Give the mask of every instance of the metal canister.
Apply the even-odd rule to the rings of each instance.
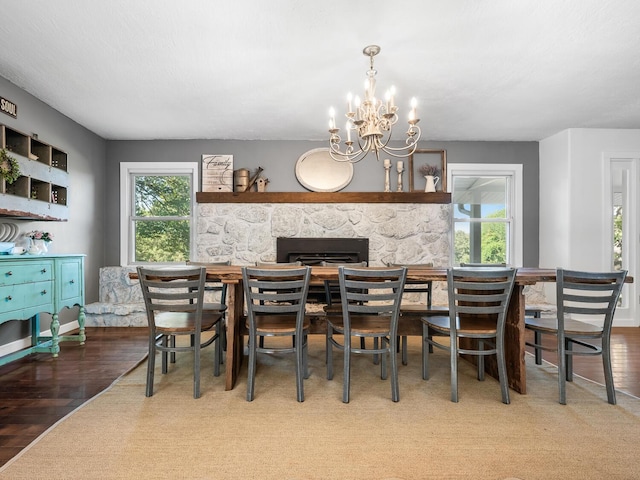
[[[245,192],[249,184],[249,180],[250,172],[248,169],[239,169],[234,171],[234,192]]]

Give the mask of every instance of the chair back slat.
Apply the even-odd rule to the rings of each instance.
[[[344,324],[347,331],[350,327],[351,314],[362,314],[384,316],[388,317],[390,322],[389,330],[391,335],[396,335],[401,301],[406,279],[407,267],[394,267],[382,269],[354,268],[340,266],[338,270]]]
[[[516,269],[499,266],[490,268],[484,267],[478,268],[468,267],[452,268],[448,269],[448,283],[449,307],[451,322],[451,336],[456,337],[457,323],[456,319],[462,316],[466,319],[473,319],[473,316],[495,317],[497,331],[503,331],[506,319],[506,315],[515,280]]]
[[[304,318],[305,306],[307,300],[310,277],[310,267],[305,266],[301,267],[263,268],[243,267],[243,282],[248,309],[250,313],[249,318],[253,314],[262,313],[266,314],[273,313],[282,314],[286,313],[297,314],[300,318]]]
[[[183,312],[195,315],[194,331],[199,332],[201,327],[205,279],[206,281],[206,268],[199,266],[188,266],[177,268],[156,268],[138,267],[137,269],[146,309],[148,323],[152,332],[156,330],[156,314],[164,312]]]
[[[627,271],[601,272],[585,272],[558,268],[556,286],[557,302],[558,330],[564,330],[565,316],[582,317],[580,316],[601,317],[603,332],[610,332],[616,308],[626,279]]]

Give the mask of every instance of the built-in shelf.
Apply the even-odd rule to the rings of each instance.
[[[427,193],[421,192],[294,192],[236,192],[232,193],[210,192],[197,192],[196,197],[197,203],[423,203],[446,204],[451,203],[451,194],[444,192]]]
[[[20,175],[12,184],[0,177],[0,217],[7,217],[36,220],[66,221],[68,217],[67,191],[69,184],[67,154],[61,150],[46,143],[31,135],[26,134],[5,125],[0,125],[0,148],[5,148],[11,157],[15,159],[20,169]]]

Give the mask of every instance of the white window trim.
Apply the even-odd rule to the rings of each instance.
[[[509,263],[515,267],[523,266],[523,168],[522,164],[479,164],[449,163],[447,166],[447,184],[450,189],[453,189],[453,176],[485,176],[490,175],[509,176],[512,180],[512,185],[510,203],[512,215],[511,233],[512,237],[509,246],[509,258],[513,260]],[[454,253],[455,237],[454,220],[452,215],[451,241],[450,263],[454,265],[455,251]]]
[[[191,175],[191,192],[190,243],[190,251],[195,252],[196,204],[196,194],[199,184],[199,164],[195,162],[121,162],[120,167],[120,260],[121,266],[131,266],[136,264],[133,260],[133,252],[134,234],[131,220],[134,194],[133,189],[132,176],[145,174],[186,175]]]

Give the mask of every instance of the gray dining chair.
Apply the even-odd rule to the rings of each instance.
[[[200,398],[200,352],[203,347],[211,344],[215,344],[214,361],[214,376],[219,375],[220,324],[222,317],[220,312],[207,312],[203,311],[206,274],[205,268],[200,266],[188,266],[181,268],[154,268],[138,267],[137,272],[145,303],[149,329],[149,348],[147,372],[146,397],[153,396],[156,351],[162,352],[162,374],[168,373],[168,353],[193,352],[194,387],[194,398]],[[190,336],[188,345],[176,345],[175,336]],[[215,328],[215,333],[203,345],[201,332],[212,332]]]
[[[460,354],[477,357],[477,380],[484,380],[484,356],[495,355],[503,403],[510,404],[505,355],[504,334],[508,305],[515,281],[516,269],[510,268],[482,268],[449,268],[447,274],[447,281],[449,301],[449,315],[440,317],[427,316],[422,318],[423,327],[422,376],[426,381],[429,377],[429,354],[426,347],[430,346],[449,351],[450,357],[451,383],[451,402],[458,402],[458,358]],[[449,336],[449,343],[443,343],[433,339],[436,337]],[[458,345],[460,339],[468,339],[467,343]]]
[[[227,306],[226,302],[227,294],[227,283],[206,281],[204,289],[205,291],[205,302],[202,309],[206,312],[222,314],[220,338],[221,342],[221,347],[219,350],[220,360],[220,364],[224,364],[224,353],[226,350],[226,314]],[[227,266],[231,265],[231,261],[210,262],[186,261],[187,265],[208,267],[223,266]],[[208,294],[214,295],[213,300],[220,300],[217,302],[209,302]]]
[[[398,369],[397,364],[397,336],[400,305],[407,272],[406,267],[377,269],[361,268],[350,268],[342,266],[338,267],[342,310],[342,315],[327,316],[326,350],[327,380],[333,380],[333,348],[343,351],[343,403],[349,403],[350,396],[351,354],[381,355],[381,379],[387,379],[387,356],[389,360],[391,377],[391,397],[394,402],[399,401]],[[378,341],[373,348],[355,347],[352,343],[352,338],[372,338]]]
[[[270,268],[242,267],[243,286],[247,304],[247,326],[249,333],[248,343],[249,353],[247,392],[247,401],[252,401],[254,397],[257,357],[259,353],[273,354],[290,353],[295,354],[297,401],[304,402],[304,392],[303,379],[308,377],[307,340],[310,324],[305,315],[305,309],[309,287],[311,268],[306,266],[290,266],[282,268]],[[292,339],[290,347],[281,343],[262,341],[268,339],[272,340],[288,336]]]
[[[558,360],[559,404],[566,404],[566,382],[573,380],[573,355],[589,356],[602,355],[608,403],[616,405],[616,398],[611,361],[611,331],[615,312],[627,274],[626,270],[610,272],[592,272],[569,270],[557,268],[556,288],[557,310],[556,318],[525,318],[525,328],[534,332],[534,341],[525,343],[534,348],[536,364],[541,364],[541,350],[557,351]],[[552,347],[543,345],[543,335],[551,335],[556,337],[556,345]]]
[[[400,308],[400,317],[415,317],[427,315],[446,315],[447,311],[446,307],[433,307],[432,303],[433,291],[433,281],[413,281],[407,280],[404,288],[403,301]],[[408,340],[406,334],[401,337],[401,343],[399,347],[401,352],[403,365],[408,365]],[[433,268],[433,263],[399,264],[390,263],[386,266],[393,267],[398,267],[405,266],[408,268]],[[425,300],[417,304],[405,302],[405,295],[409,295],[422,297]]]

